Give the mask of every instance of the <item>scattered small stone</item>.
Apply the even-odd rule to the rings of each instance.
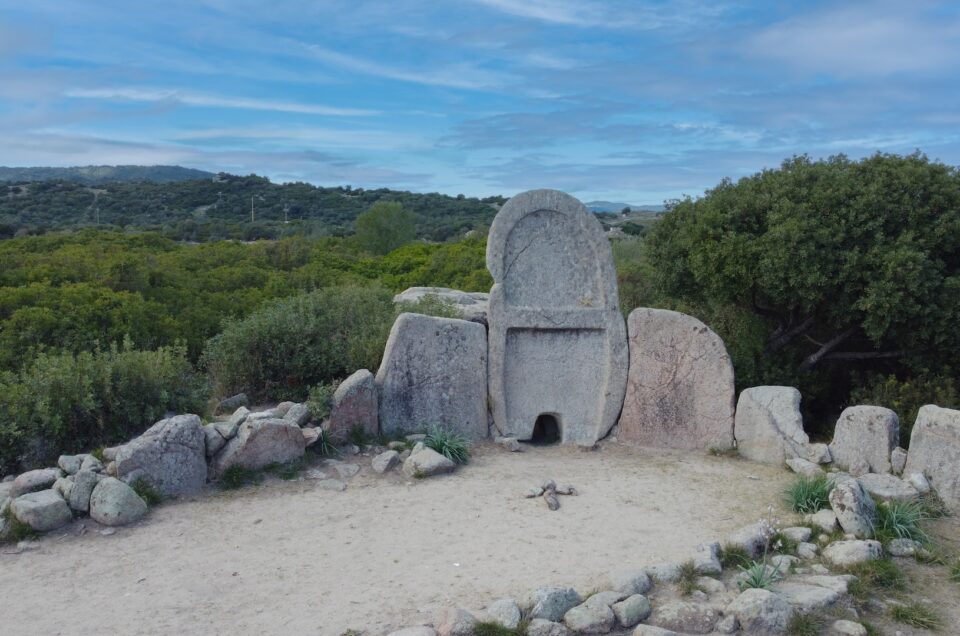
[[[403,470],[406,475],[413,477],[427,477],[451,472],[456,469],[456,464],[448,458],[430,448],[424,447],[420,450],[412,453],[403,464]]]
[[[319,440],[322,433],[322,429],[315,427],[305,427],[301,429],[303,435],[306,447],[309,447],[315,444]]]
[[[721,548],[720,544],[716,542],[699,544],[692,559],[697,573],[702,574],[718,574],[722,572],[722,565],[720,559]]]
[[[825,474],[823,470],[818,464],[802,458],[791,458],[786,460],[787,467],[790,467],[793,472],[806,477],[814,477]]]
[[[560,623],[539,618],[535,618],[530,621],[527,630],[527,636],[569,636],[570,632],[567,627]]]
[[[356,456],[360,451],[359,447],[353,444],[346,444],[338,448],[343,455]]]
[[[561,485],[557,485],[555,489],[555,493],[559,495],[563,495],[576,496],[578,493],[575,487],[566,483]]]
[[[833,565],[840,567],[852,566],[867,561],[879,559],[882,554],[882,547],[879,542],[872,540],[854,540],[850,541],[840,541],[830,544],[823,552],[824,560]]]
[[[114,528],[107,528],[100,530],[100,534],[103,536],[110,536],[116,533],[116,529]]]
[[[328,474],[315,468],[307,469],[303,474],[304,478],[312,480],[323,480],[328,478]]]
[[[373,458],[371,465],[372,468],[376,473],[383,474],[397,466],[400,462],[400,454],[395,450],[387,450]]]
[[[473,636],[477,620],[470,611],[460,608],[448,608],[438,613],[434,622],[436,631],[439,636]]]
[[[891,556],[898,557],[911,557],[915,555],[918,550],[922,549],[922,545],[918,542],[907,538],[892,539],[887,545],[886,550]]]
[[[930,492],[931,488],[930,484],[924,474],[917,472],[913,472],[907,478],[907,482],[911,485],[922,495],[928,494]]]
[[[492,621],[507,629],[514,629],[519,625],[521,618],[521,609],[515,600],[510,598],[504,598],[494,602],[486,609],[486,613]]]
[[[771,590],[782,597],[796,609],[801,612],[807,613],[832,606],[839,600],[840,594],[834,590],[821,586],[792,582],[782,582],[774,585]]]
[[[424,626],[416,626],[398,630],[390,633],[388,636],[437,636],[437,632],[432,627]]]
[[[796,553],[799,558],[806,560],[811,560],[816,558],[819,552],[819,547],[815,544],[807,542],[802,542],[797,545]]]
[[[829,634],[832,636],[868,636],[868,632],[866,628],[859,623],[847,620],[837,620],[831,625]]]
[[[833,460],[828,444],[818,443],[808,444],[807,451],[807,458],[808,460],[817,464],[830,464]]]
[[[550,492],[546,492],[543,497],[545,502],[547,506],[551,511],[555,511],[559,509],[560,505],[559,501],[555,495]]]
[[[836,515],[832,509],[825,509],[813,514],[804,515],[804,521],[817,526],[827,533],[831,533],[837,528],[838,524]]]
[[[399,441],[390,441],[387,445],[387,449],[400,452],[404,451],[407,447],[406,443]]]
[[[609,607],[616,603],[621,601],[627,597],[628,593],[617,591],[609,590],[595,593],[589,597],[584,602],[584,604],[595,605],[601,605]]]
[[[551,479],[547,479],[540,484],[540,488],[545,492],[556,492],[556,483]]]
[[[709,603],[675,601],[657,605],[648,619],[649,624],[683,633],[696,634],[705,634],[711,632],[721,616],[721,610]]]
[[[543,619],[554,622],[561,622],[567,611],[580,604],[582,600],[578,593],[571,588],[543,587],[533,591],[526,604],[530,609],[527,615],[529,619]]]
[[[726,588],[722,581],[708,576],[702,576],[697,578],[696,582],[696,586],[708,594],[720,594],[726,592]]]
[[[663,563],[650,566],[645,569],[650,578],[657,582],[666,583],[676,582],[680,577],[680,565],[673,563]]]
[[[40,549],[41,545],[39,541],[33,540],[22,540],[17,543],[17,550],[23,552],[31,551],[35,550]]]
[[[741,528],[728,535],[726,539],[726,544],[744,549],[751,558],[758,558],[762,553],[767,541],[760,524],[756,523]]]
[[[638,594],[633,594],[625,599],[613,604],[611,607],[618,624],[622,627],[627,628],[632,627],[649,617],[652,611],[651,605],[649,601],[644,595]]]
[[[339,480],[335,479],[323,479],[317,482],[318,487],[322,488],[322,489],[340,492],[344,491],[346,488],[346,484]]]
[[[336,471],[342,479],[348,479],[357,475],[360,471],[360,465],[349,463],[341,463],[334,466]]]
[[[523,447],[517,439],[513,437],[498,437],[495,438],[495,442],[511,452],[523,452]]]
[[[804,526],[798,526],[796,527],[792,527],[784,528],[780,533],[796,543],[806,542],[810,540],[813,531],[809,528]]]
[[[536,498],[541,496],[544,492],[542,488],[538,487],[534,487],[527,490],[524,494],[524,498]]]
[[[739,624],[740,631],[745,634],[773,634],[785,632],[794,612],[791,606],[786,600],[770,591],[757,588],[750,588],[742,592],[726,609],[726,614],[735,616]]]
[[[635,595],[643,595],[650,591],[653,585],[650,577],[644,569],[622,569],[613,571],[608,574],[606,578],[607,587],[614,590]]]
[[[584,603],[568,610],[564,616],[564,622],[573,632],[584,634],[604,634],[610,631],[616,623],[616,619],[612,610],[608,605],[596,603],[594,604]]]

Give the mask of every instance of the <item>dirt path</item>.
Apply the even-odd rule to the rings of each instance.
[[[315,481],[285,482],[274,480],[233,493],[212,492],[195,500],[161,505],[141,523],[102,537],[96,524],[86,519],[84,535],[79,523],[45,537],[37,551],[0,555],[0,601],[3,631],[8,634],[315,634],[336,636],[350,628],[375,636],[397,627],[429,621],[435,609],[450,604],[479,608],[502,595],[519,597],[539,585],[570,584],[584,591],[609,568],[682,560],[696,544],[758,519],[790,478],[785,470],[743,461],[609,444],[595,453],[552,446],[514,455],[486,445],[477,449],[473,462],[452,476],[416,481],[373,475],[367,458],[355,458],[364,468],[343,493],[319,489]],[[580,496],[561,498],[562,510],[550,513],[541,500],[526,500],[519,495],[548,477],[577,486]]]

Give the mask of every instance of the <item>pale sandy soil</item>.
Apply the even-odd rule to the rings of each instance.
[[[315,481],[283,482],[275,479],[230,494],[213,491],[190,501],[167,503],[153,510],[146,520],[103,537],[96,524],[87,519],[43,538],[38,551],[0,555],[0,623],[3,634],[316,634],[336,636],[350,628],[375,636],[397,627],[429,621],[437,608],[452,604],[479,609],[500,596],[521,597],[537,586],[568,583],[584,593],[610,568],[683,560],[700,541],[719,539],[727,532],[758,519],[791,477],[785,470],[739,460],[607,444],[598,452],[546,446],[513,455],[488,444],[476,449],[474,461],[451,476],[420,480],[375,476],[366,457],[351,458],[364,468],[343,493],[319,489]],[[541,500],[526,500],[520,494],[548,477],[577,486],[580,496],[561,498],[562,510],[551,513]]]

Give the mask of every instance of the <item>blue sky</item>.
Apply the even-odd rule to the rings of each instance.
[[[142,1],[0,0],[0,165],[173,164],[323,184],[397,188],[471,195],[508,194],[535,187],[561,188],[583,198],[649,203],[705,190],[724,177],[737,178],[777,164],[792,154],[863,156],[878,151],[904,153],[918,149],[948,164],[960,164],[960,4],[953,2],[670,2],[567,0],[191,0]]]

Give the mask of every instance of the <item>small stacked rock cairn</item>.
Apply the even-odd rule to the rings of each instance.
[[[559,510],[560,506],[558,495],[578,495],[577,490],[571,485],[557,485],[553,479],[546,479],[538,486],[530,488],[523,497],[532,499],[542,497],[548,508],[552,511]]]

